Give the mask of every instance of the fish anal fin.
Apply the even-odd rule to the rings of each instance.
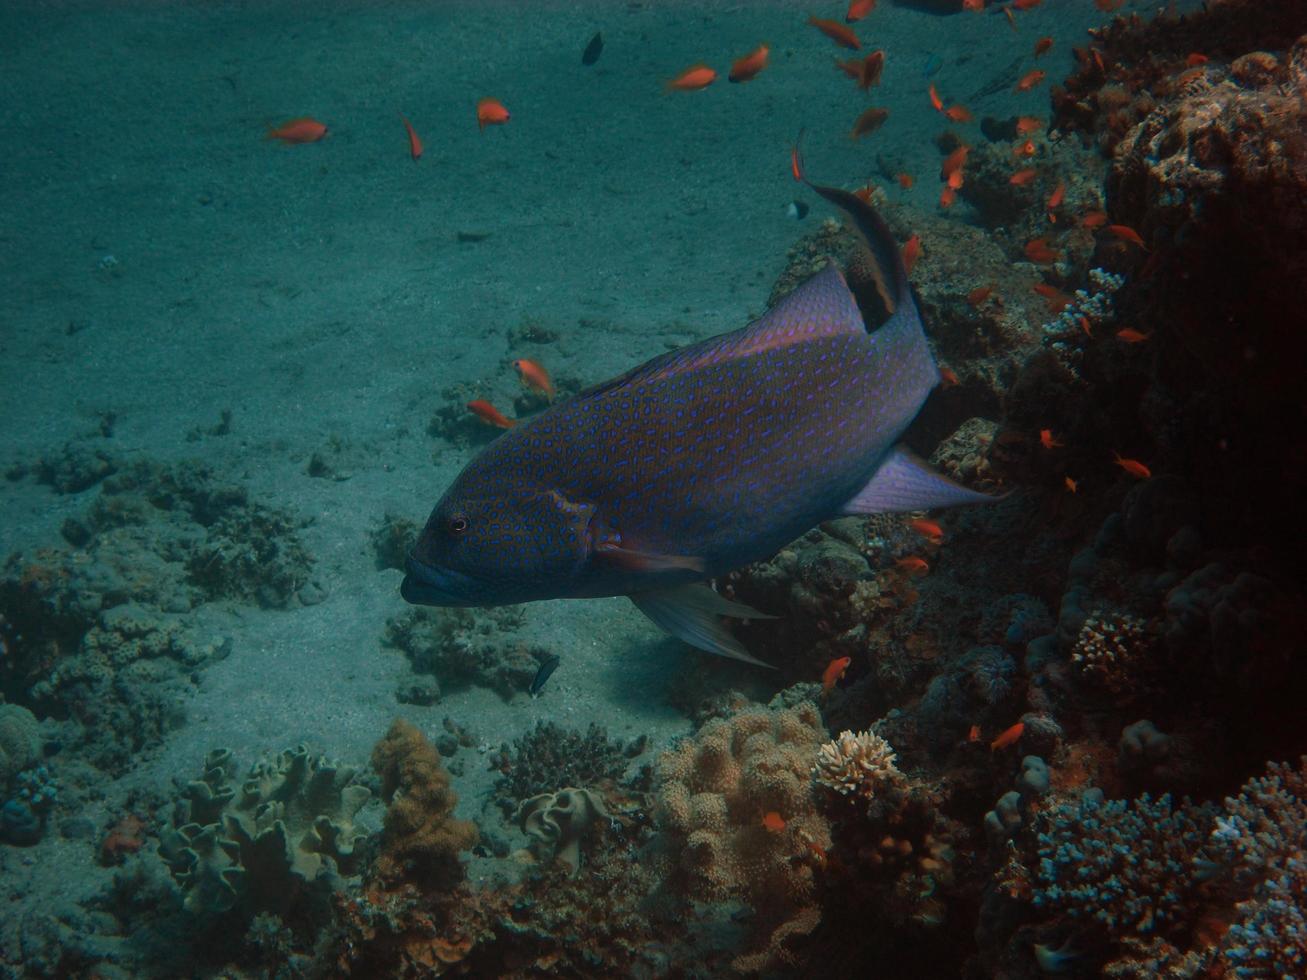
[[[740,618],[773,618],[748,606],[725,599],[701,582],[666,589],[636,593],[629,596],[636,607],[664,631],[701,650],[763,667],[773,666],[750,655],[721,622],[722,615]]]
[[[843,506],[841,513],[848,515],[862,515],[878,513],[910,511],[993,502],[1003,499],[1006,495],[994,496],[969,489],[941,474],[900,444],[892,448],[865,487]]]
[[[690,571],[702,573],[706,567],[702,558],[691,556],[671,555],[648,552],[626,547],[613,541],[605,541],[595,547],[595,555],[630,570],[654,572],[671,571]]]

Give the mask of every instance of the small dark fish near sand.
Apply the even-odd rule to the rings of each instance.
[[[996,499],[954,483],[911,454],[898,441],[940,379],[896,240],[877,213],[851,192],[809,184],[809,189],[844,211],[862,246],[845,271],[830,263],[756,321],[741,329],[666,353],[537,414],[501,435],[468,464],[435,506],[408,560],[400,595],[412,604],[482,607],[549,599],[626,596],[662,629],[703,650],[761,665],[728,630],[721,617],[771,618],[711,590],[706,581],[770,556],[811,528],[836,516],[930,509]],[[793,176],[805,181],[795,150]]]
[[[585,48],[581,57],[581,63],[586,66],[590,66],[596,63],[602,52],[604,44],[602,36],[602,32],[596,32]]]
[[[549,654],[541,662],[537,672],[529,688],[530,695],[534,697],[538,695],[549,678],[559,665],[561,661],[558,655]]]

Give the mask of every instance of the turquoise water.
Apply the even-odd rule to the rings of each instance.
[[[1265,769],[1303,752],[1295,646],[1299,400],[1280,371],[1295,360],[1303,184],[1301,15],[1294,4],[1127,4],[1109,13],[1087,0],[958,12],[883,0],[853,26],[863,46],[851,52],[805,21],[845,11],[779,3],[6,3],[0,11],[0,463],[0,644],[0,883],[6,900],[0,959],[11,976],[554,976],[1083,975],[1199,964],[1213,976],[1307,976],[1301,917],[1307,776]],[[656,356],[746,325],[834,255],[858,293],[855,244],[828,203],[790,174],[798,134],[809,179],[849,191],[870,186],[896,247],[921,246],[910,276],[942,383],[916,412],[905,442],[952,481],[1003,499],[983,507],[830,518],[797,542],[715,582],[718,592],[776,618],[733,627],[735,640],[774,671],[709,655],[665,634],[620,596],[472,610],[408,606],[398,589],[418,528],[459,471],[501,434],[466,407],[482,399],[523,425],[550,404],[520,382],[514,360],[540,364],[563,400]],[[1248,829],[1266,813],[1255,778],[1274,778],[1295,803],[1256,847]],[[767,412],[791,412],[810,373],[758,376]],[[864,92],[836,66],[882,49],[883,78]],[[1235,308],[1212,266],[1229,257],[1256,302]],[[751,82],[728,83],[730,65],[765,42],[770,61]],[[636,555],[626,567],[702,567],[689,540],[683,554]],[[297,144],[267,134],[306,116],[326,126],[324,137]],[[699,62],[719,73],[703,90],[667,91],[667,82]],[[966,145],[956,203],[944,207],[946,160]],[[1109,866],[1123,852],[1169,866],[1150,878]],[[889,110],[879,130],[851,139],[853,123],[871,106]],[[708,434],[671,429],[666,444],[692,457]],[[499,100],[512,118],[479,128],[482,98]],[[1274,481],[1259,442],[1282,423]],[[745,454],[713,479],[745,478]],[[1269,482],[1270,522],[1253,492]],[[727,390],[725,411],[755,410]]]

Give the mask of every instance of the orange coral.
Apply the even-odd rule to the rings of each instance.
[[[479,836],[473,823],[452,818],[458,797],[450,787],[450,778],[437,750],[414,725],[397,719],[372,753],[372,765],[382,780],[383,796],[388,802],[381,848],[374,871],[381,880],[391,882],[410,875],[425,886],[442,890],[456,883],[464,875],[458,854],[475,846]]]

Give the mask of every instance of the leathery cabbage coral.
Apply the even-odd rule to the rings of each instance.
[[[672,836],[678,864],[674,878],[690,898],[709,901],[740,899],[754,908],[755,951],[735,959],[735,968],[747,973],[787,960],[786,939],[811,933],[821,918],[815,897],[814,866],[820,863],[830,845],[830,827],[815,805],[811,777],[812,760],[825,734],[816,705],[806,702],[788,710],[749,710],[705,724],[695,737],[685,740],[658,760],[660,819]],[[778,830],[764,824],[764,816],[774,812],[784,823]]]
[[[854,795],[870,800],[885,783],[900,780],[901,774],[894,764],[896,753],[885,739],[871,731],[856,733],[846,729],[835,739],[821,746],[812,772],[817,783],[845,796]]]

